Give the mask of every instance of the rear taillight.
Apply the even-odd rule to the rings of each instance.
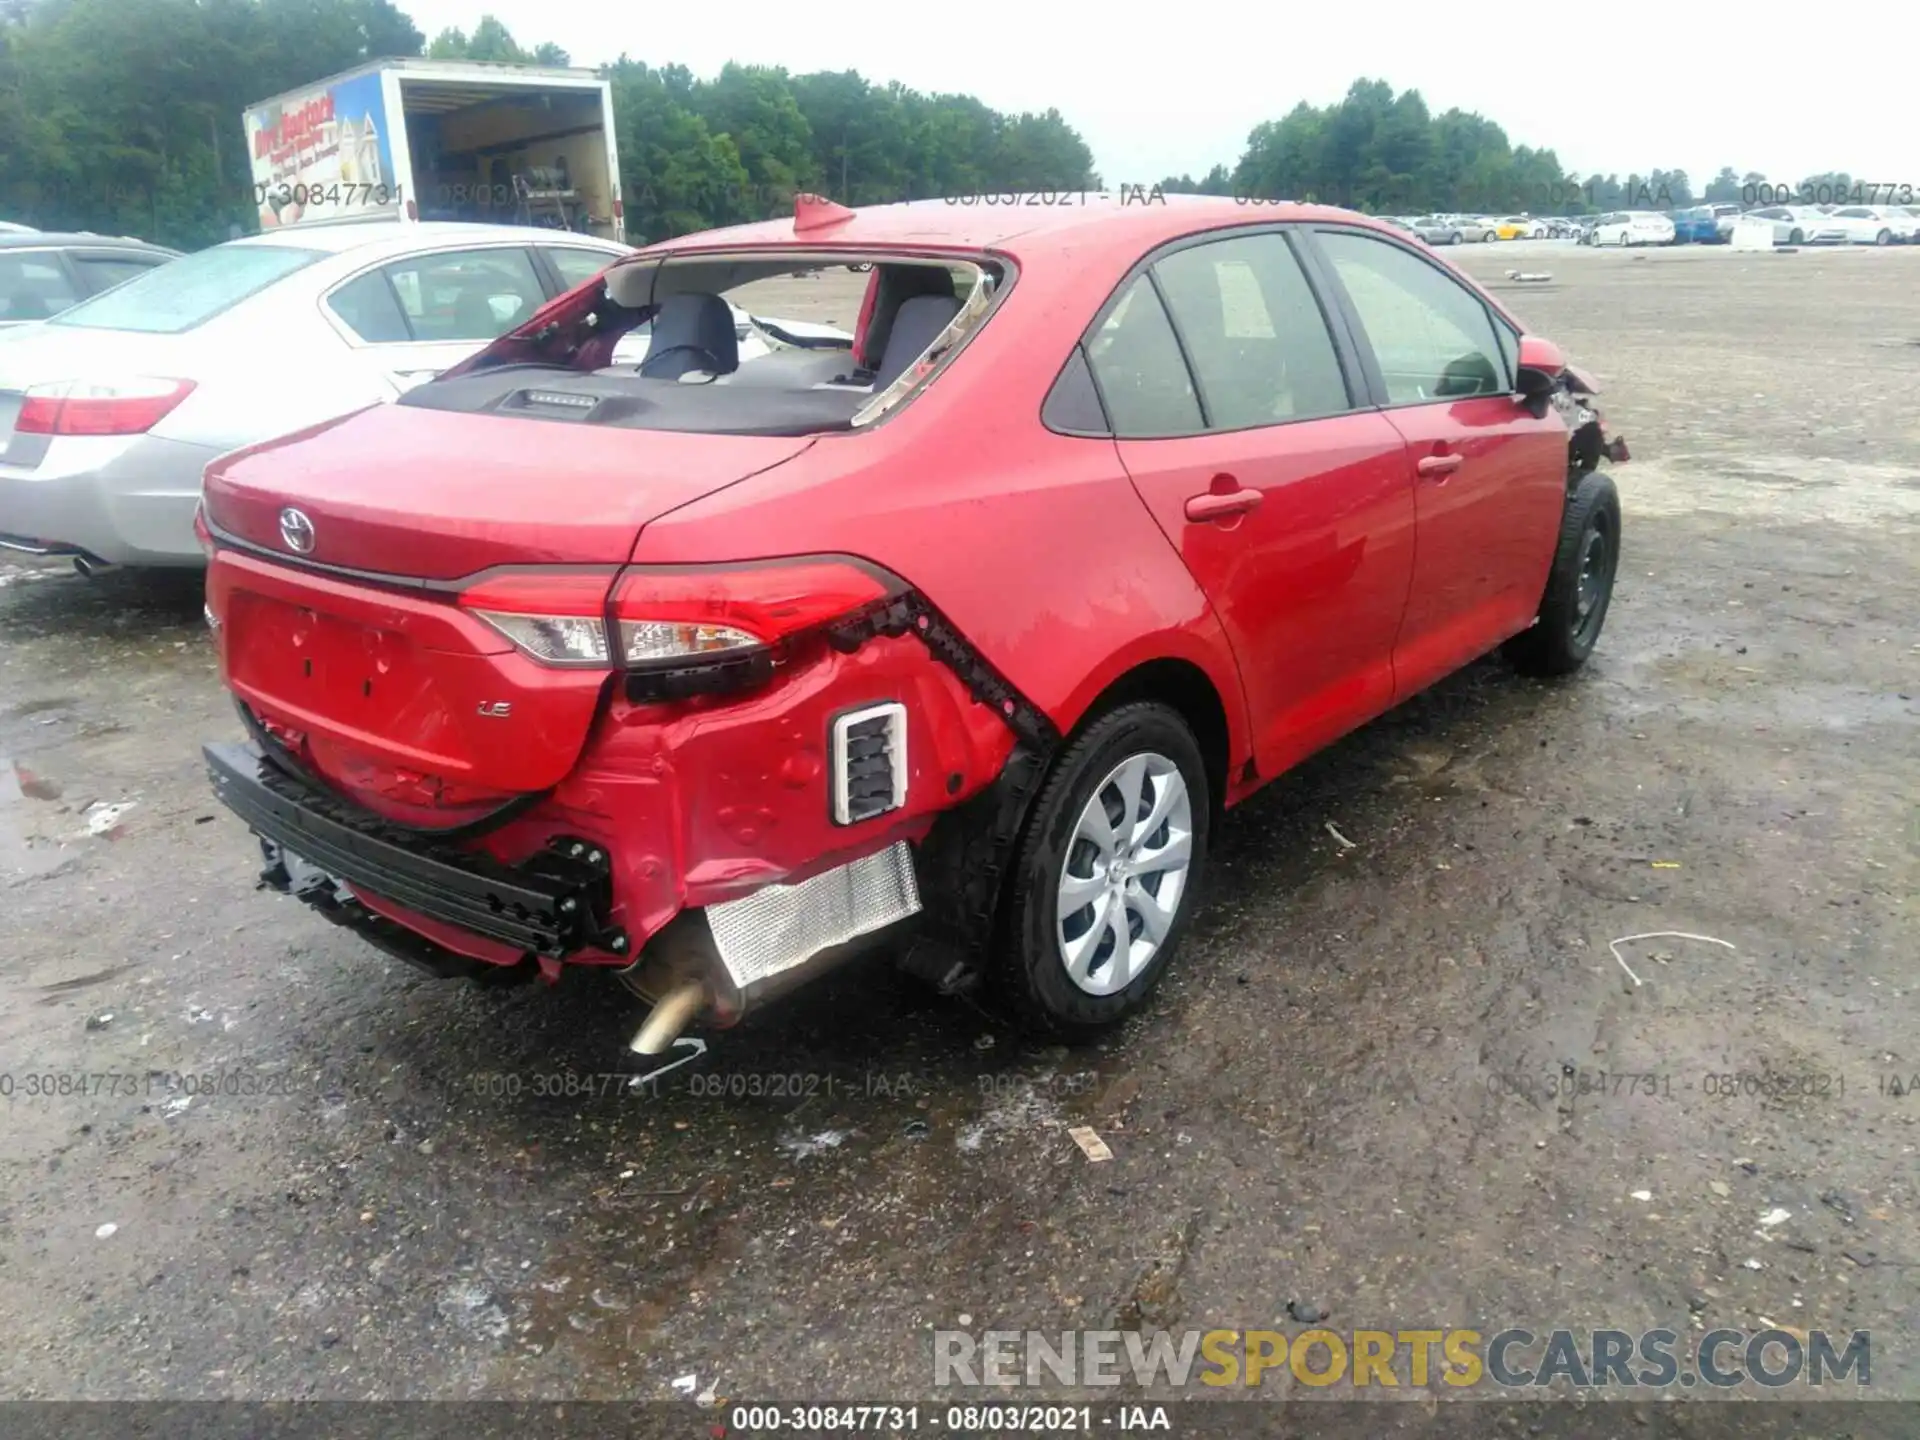
[[[612,607],[619,634],[619,654],[629,667],[737,656],[819,628],[865,606],[901,592],[898,581],[846,559],[806,558],[734,566],[636,567],[625,572],[615,590]]]
[[[708,566],[630,567],[613,580],[607,571],[499,571],[463,591],[459,604],[487,622],[531,658],[553,666],[680,670],[710,662],[722,665],[766,652],[789,640],[904,592],[904,584],[886,573],[843,557],[807,557],[798,559]],[[606,625],[610,617],[614,628],[611,646]]]
[[[174,409],[196,388],[193,380],[156,377],[133,377],[110,381],[75,380],[33,385],[26,391],[14,428],[21,433],[78,436],[118,436],[144,433]]]
[[[200,548],[210,561],[216,553],[216,544],[205,514],[204,502],[196,505],[193,521],[193,529]]]
[[[459,603],[492,626],[526,654],[543,664],[565,667],[606,667],[610,664],[605,620],[606,600],[613,573],[607,570],[499,571],[463,591]]]

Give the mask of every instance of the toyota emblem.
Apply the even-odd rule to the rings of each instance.
[[[279,523],[280,534],[284,544],[295,553],[304,554],[311,552],[315,542],[315,529],[309,517],[297,508],[287,507],[280,512]]]

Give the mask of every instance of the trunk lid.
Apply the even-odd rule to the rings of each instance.
[[[311,549],[299,553],[313,562],[410,580],[446,581],[505,564],[618,564],[626,561],[645,522],[793,457],[812,444],[812,437],[738,436],[589,428],[536,419],[480,415],[383,404],[223,457],[208,467],[204,483],[208,517],[217,529],[273,552],[288,553],[279,522],[283,508],[298,508],[312,524]]]
[[[798,454],[812,439],[585,429],[538,421],[381,406],[216,460],[206,473],[206,507],[212,527],[267,553],[222,544],[210,564],[207,593],[226,682],[273,736],[319,777],[366,808],[403,823],[431,829],[470,820],[514,796],[549,788],[572,771],[598,710],[608,670],[556,668],[534,661],[457,601],[460,579],[499,566],[564,566],[605,595],[647,520]],[[331,574],[293,564],[280,513],[291,506],[308,517],[299,558],[359,574]]]

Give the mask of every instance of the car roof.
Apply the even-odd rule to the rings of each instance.
[[[449,242],[476,241],[558,244],[575,243],[597,247],[618,246],[618,242],[548,227],[529,227],[479,223],[429,221],[409,222],[386,218],[290,226],[271,230],[225,242],[226,247],[285,247],[336,254],[365,250],[405,253],[424,248],[437,248]]]
[[[1132,257],[1165,242],[1204,229],[1277,222],[1341,222],[1392,232],[1381,220],[1332,206],[1193,195],[1168,195],[1136,189],[1109,192],[1040,192],[1030,195],[979,196],[975,204],[953,199],[916,201],[854,209],[834,223],[797,231],[792,217],[694,233],[644,247],[641,257],[721,248],[873,249],[1003,251],[1021,259],[1110,249],[1115,257]]]
[[[131,237],[106,235],[89,232],[22,232],[0,231],[0,249],[31,248],[68,248],[111,247],[146,251],[177,257],[181,252]]]

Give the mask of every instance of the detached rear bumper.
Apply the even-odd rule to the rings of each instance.
[[[618,954],[626,949],[626,936],[604,924],[609,861],[597,847],[583,845],[577,859],[570,844],[559,842],[525,865],[508,867],[487,856],[453,848],[365,816],[271,764],[252,745],[209,744],[202,747],[216,795],[261,837],[354,890],[364,887],[369,896],[508,948],[515,958],[530,954],[558,961],[589,947]],[[291,882],[282,887],[320,904],[336,905],[340,898],[331,885],[310,892]]]

